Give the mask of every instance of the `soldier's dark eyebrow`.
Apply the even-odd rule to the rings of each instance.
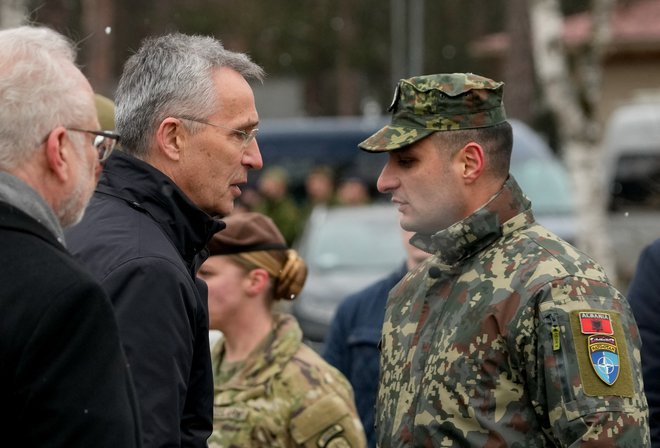
[[[403,146],[405,147],[398,148],[391,151],[393,154],[400,155],[405,153],[409,153],[411,148],[410,146]]]

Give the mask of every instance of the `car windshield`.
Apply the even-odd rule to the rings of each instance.
[[[377,208],[371,209],[361,209],[352,213],[349,208],[346,213],[336,212],[327,214],[324,218],[321,225],[313,226],[306,240],[308,244],[303,255],[311,270],[343,270],[380,271],[385,272],[402,262],[405,256],[402,246],[396,211],[388,207],[385,213],[379,213]]]

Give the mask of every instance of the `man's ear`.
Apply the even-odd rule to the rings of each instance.
[[[76,155],[74,153],[74,149],[69,138],[67,145],[67,130],[63,127],[59,126],[52,130],[47,137],[45,144],[45,153],[49,171],[58,179],[63,182],[67,181],[69,177],[73,159]]]
[[[187,135],[186,131],[182,124],[181,120],[173,117],[168,117],[161,122],[156,132],[156,139],[160,152],[166,157],[171,160],[176,161],[180,159],[184,141]]]
[[[483,148],[477,142],[469,142],[458,152],[459,160],[460,174],[466,182],[470,184],[476,181],[482,174],[485,168],[485,157]]]

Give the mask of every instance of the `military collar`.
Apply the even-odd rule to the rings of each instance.
[[[502,236],[534,222],[534,218],[531,209],[531,202],[525,196],[513,176],[509,176],[502,188],[485,204],[468,217],[432,235],[415,234],[409,241],[415,246],[425,251],[436,255],[432,264],[443,270],[450,270],[471,256],[482,251],[486,247]]]

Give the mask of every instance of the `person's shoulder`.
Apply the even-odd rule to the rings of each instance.
[[[364,432],[353,403],[353,394],[351,386],[343,375],[336,369],[323,360],[319,355],[303,343],[290,364],[289,374],[293,374],[298,385],[299,399],[294,400],[295,408],[291,410],[293,416],[290,423],[290,428],[292,436],[296,442],[304,446],[313,442],[314,446],[325,447],[360,447],[365,446]]]
[[[646,246],[645,250],[648,254],[654,258],[659,259],[660,259],[660,238],[658,238]]]
[[[349,314],[361,312],[361,308],[365,306],[372,307],[384,307],[389,292],[405,275],[406,271],[401,268],[396,268],[398,269],[377,280],[358,291],[346,296],[338,307],[337,313]]]
[[[602,266],[586,254],[541,225],[535,224],[504,239],[500,245],[495,246],[494,250],[500,253],[500,257],[517,265],[526,265],[526,274],[531,279],[551,278],[555,279],[580,277],[588,280],[600,282],[610,283]]]
[[[302,394],[305,394],[307,390],[317,388],[320,390],[329,388],[337,392],[345,393],[351,390],[350,384],[341,372],[327,362],[316,352],[305,344],[301,344],[298,349],[284,369],[283,375],[295,381]]]

